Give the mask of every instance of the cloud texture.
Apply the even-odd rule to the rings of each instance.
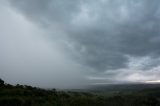
[[[20,13],[30,21],[49,33],[46,36],[50,38],[50,40],[54,42],[55,38],[56,38],[62,47],[64,51],[63,52],[68,58],[73,59],[74,62],[88,68],[95,77],[115,78],[111,80],[117,81],[120,77],[124,77],[126,74],[131,76],[135,75],[136,77],[145,76],[146,78],[139,79],[141,80],[157,79],[160,71],[152,71],[159,67],[160,49],[159,45],[160,45],[160,4],[160,0],[93,0],[33,0],[7,0],[12,8],[19,13]],[[151,79],[148,73],[152,73],[155,77]],[[128,78],[124,78],[125,81],[130,81]],[[103,73],[106,73],[105,76],[102,76]],[[134,81],[136,79],[130,78]],[[94,79],[93,77],[89,78],[90,79]]]

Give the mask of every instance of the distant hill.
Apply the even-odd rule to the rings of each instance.
[[[139,90],[147,89],[156,88],[160,88],[160,84],[144,84],[140,83],[138,84],[116,84],[102,85],[93,85],[89,86],[89,89],[94,90],[106,91],[121,90],[134,90],[132,91]]]
[[[26,85],[20,85],[18,84],[14,86],[9,84],[4,83],[4,81],[0,79],[0,106],[160,106],[160,92],[159,85],[120,85],[100,86],[92,87],[92,89],[81,90],[75,91],[77,90],[67,90],[67,91],[52,89],[53,90],[48,90],[30,86]],[[127,89],[141,89],[138,87],[144,88],[148,88],[142,90],[134,91],[132,90],[128,92]],[[121,92],[115,93],[115,91],[112,93],[113,90],[122,90]],[[93,90],[97,89],[101,92],[96,92]]]

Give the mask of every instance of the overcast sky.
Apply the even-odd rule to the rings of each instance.
[[[17,84],[15,83],[26,84],[42,87],[71,88],[78,88],[93,84],[112,83],[111,84],[140,82],[144,82],[150,80],[159,80],[160,72],[160,29],[160,0],[1,0],[0,3],[0,77],[8,83]]]

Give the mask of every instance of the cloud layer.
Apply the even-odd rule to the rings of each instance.
[[[150,78],[147,73],[149,73],[153,70],[159,66],[160,50],[160,29],[160,6],[159,8],[160,0],[97,0],[76,0],[72,1],[64,0],[24,0],[8,0],[10,5],[14,10],[23,15],[29,20],[36,25],[49,33],[46,37],[49,37],[51,41],[57,39],[61,46],[63,46],[64,52],[68,58],[72,58],[74,62],[86,67],[93,72],[95,76],[100,77],[97,75],[101,74],[108,73],[105,77],[113,78],[114,75],[116,82],[119,77],[123,77],[127,73],[132,76],[138,73],[137,77],[142,76],[147,76],[142,80],[146,80]],[[159,71],[157,70],[152,73],[158,75]],[[112,74],[109,74],[110,70]],[[128,79],[123,78],[127,81]],[[157,77],[152,79],[156,79]],[[134,78],[131,79],[134,80]]]
[[[0,25],[0,51],[1,49],[0,56],[1,60],[0,61],[0,78],[2,78],[8,83],[15,84],[19,83],[48,88],[56,87],[57,88],[81,88],[85,86],[86,84],[84,73],[85,68],[80,65],[76,63],[66,56],[60,44],[57,39],[52,39],[52,41],[51,41],[47,39],[49,38],[45,37],[48,33],[34,24],[29,21],[23,16],[22,15],[17,13],[10,8],[7,4],[3,4],[5,5],[0,5],[0,18],[1,16]]]

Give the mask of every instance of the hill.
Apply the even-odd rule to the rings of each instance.
[[[97,92],[90,90],[69,91],[57,90],[56,89],[48,90],[30,86],[26,85],[20,85],[18,84],[14,86],[9,84],[6,84],[2,81],[0,81],[0,106],[160,106],[160,91],[159,87],[147,89],[137,90],[128,92],[127,90],[122,90],[124,91],[119,90],[119,93],[112,93],[112,95],[108,96],[109,95],[105,92],[112,92],[110,91],[104,90]],[[104,95],[100,94],[104,93]]]

